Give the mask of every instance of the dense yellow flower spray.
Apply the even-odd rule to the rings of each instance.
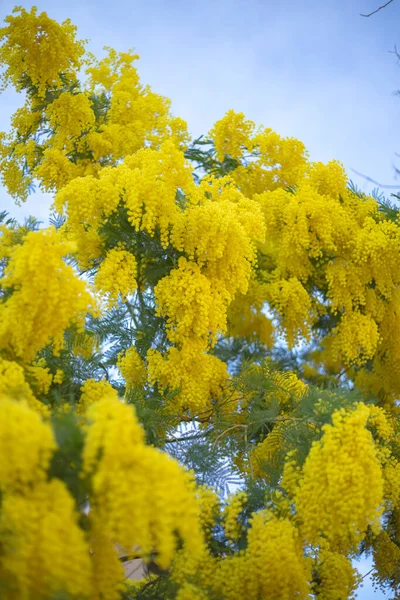
[[[0,216],[0,455],[0,596],[6,600],[70,598],[93,600],[294,600],[343,600],[353,598],[362,580],[351,562],[361,552],[371,553],[376,584],[400,593],[400,408],[400,223],[394,209],[353,189],[340,162],[312,162],[300,140],[285,138],[231,110],[213,126],[207,137],[190,141],[185,121],[170,114],[170,102],[140,82],[136,54],[108,49],[99,61],[87,53],[69,20],[59,24],[44,13],[17,7],[0,30],[0,64],[3,84],[25,94],[25,104],[12,115],[10,132],[0,134],[0,175],[7,190],[18,202],[25,201],[35,185],[54,195],[52,227],[42,228],[31,219],[21,226]],[[125,565],[139,559],[146,573],[139,582],[127,582]],[[240,488],[224,497],[231,480]]]

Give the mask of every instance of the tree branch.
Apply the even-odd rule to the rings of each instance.
[[[352,172],[370,182],[382,188],[389,189],[394,189],[399,190],[400,188],[400,184],[398,185],[387,185],[381,184],[375,180],[359,172],[354,169],[351,169]]]
[[[375,14],[381,10],[382,9],[386,7],[394,1],[392,0],[387,1],[385,4],[380,6],[375,10],[368,14],[366,14],[360,13],[360,16],[365,17],[369,17]]]

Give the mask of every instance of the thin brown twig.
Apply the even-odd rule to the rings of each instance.
[[[361,579],[364,579],[370,575],[374,570],[374,568],[371,568],[368,572],[361,577]]]
[[[360,16],[365,17],[369,17],[375,14],[386,7],[394,1],[392,0],[387,1],[385,4],[380,6],[375,10],[368,14],[366,14],[360,13]]]

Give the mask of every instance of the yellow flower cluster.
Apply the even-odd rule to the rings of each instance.
[[[180,251],[185,253],[189,259],[181,258],[177,268],[159,282],[155,289],[159,315],[166,317],[168,337],[177,347],[172,347],[164,357],[151,350],[148,356],[150,381],[180,392],[173,400],[179,405],[196,413],[206,410],[210,403],[221,395],[227,378],[225,365],[216,358],[204,353],[216,342],[218,334],[226,330],[226,317],[228,306],[238,291],[247,292],[252,269],[256,262],[256,240],[262,241],[264,236],[264,226],[261,212],[256,203],[246,200],[232,185],[230,179],[222,182],[209,177],[194,193],[190,203],[185,210],[177,212],[172,228],[171,243]]]
[[[256,262],[256,242],[264,241],[264,220],[259,204],[246,199],[235,187],[229,177],[221,181],[210,177],[196,187],[182,153],[171,140],[161,143],[159,150],[141,149],[118,166],[102,169],[97,179],[89,176],[73,180],[56,195],[55,207],[66,215],[67,219],[64,230],[68,238],[77,244],[79,261],[83,267],[102,254],[100,229],[120,205],[126,209],[129,222],[135,231],[145,231],[152,236],[158,230],[164,247],[170,243],[187,257],[179,260],[176,267],[154,287],[158,314],[166,318],[167,336],[176,346],[162,359],[152,350],[148,358],[150,379],[165,388],[181,390],[181,405],[195,411],[210,404],[211,399],[220,389],[220,381],[226,379],[225,367],[215,359],[204,354],[216,341],[218,335],[226,330],[226,318],[228,306],[237,292],[246,293],[251,275]],[[114,300],[118,292],[125,296],[133,290],[134,276],[122,276],[123,282],[114,283],[114,279],[119,279],[120,268],[115,263],[125,250],[108,252],[97,273],[95,284]],[[183,193],[187,199],[187,206],[180,206],[176,196]]]
[[[150,350],[147,357],[149,381],[169,390],[178,392],[173,398],[169,407],[171,411],[176,412],[189,408],[194,415],[210,411],[212,404],[222,398],[227,389],[228,379],[227,367],[225,363],[216,357],[205,352],[202,342],[188,340],[183,344],[181,350],[172,346],[163,357],[159,351]]]
[[[329,312],[337,317],[337,324],[323,342],[324,352],[319,356],[324,365],[362,366],[368,361],[373,361],[373,372],[357,372],[357,382],[376,393],[395,394],[400,388],[399,348],[400,330],[395,307],[399,297],[400,269],[400,228],[397,223],[387,220],[378,212],[378,203],[371,198],[360,197],[346,188],[347,180],[343,167],[336,160],[326,164],[306,162],[301,176],[297,176],[295,193],[281,185],[264,185],[264,189],[252,197],[261,205],[265,218],[267,243],[259,245],[264,265],[265,298],[278,316],[290,346],[303,338],[309,339],[310,330],[321,316]],[[240,167],[230,174],[234,180]]]
[[[388,442],[392,439],[394,435],[393,418],[385,409],[379,406],[371,405],[369,408],[369,424],[374,427],[379,437],[384,441]]]
[[[310,336],[310,327],[314,319],[312,307],[312,301],[307,291],[296,277],[292,277],[288,279],[281,279],[271,282],[267,290],[267,297],[272,308],[278,311],[281,317],[281,324],[289,346],[293,346],[297,342],[302,339],[309,340]]]
[[[234,541],[239,539],[242,533],[243,527],[238,520],[239,516],[247,502],[247,492],[239,491],[228,497],[226,505],[223,512],[225,534],[228,539]]]
[[[91,476],[91,490],[88,499],[90,510],[85,528],[81,526],[74,498],[61,480],[49,477],[50,463],[57,446],[50,423],[46,422],[21,399],[12,399],[2,393],[0,397],[0,452],[9,458],[0,465],[0,491],[2,498],[0,517],[0,534],[1,546],[0,579],[4,600],[56,597],[63,594],[76,599],[86,598],[118,600],[124,588],[124,573],[118,554],[139,554],[146,560],[153,560],[165,570],[175,555],[179,542],[184,541],[183,550],[189,554],[195,564],[205,554],[205,546],[201,526],[210,528],[218,510],[218,496],[204,487],[197,492],[193,476],[168,456],[145,444],[143,431],[136,420],[132,407],[124,405],[104,382],[88,381],[82,393],[98,397],[87,409],[85,424],[85,439],[81,477]]]
[[[272,598],[279,600],[290,600],[297,598],[305,600],[309,598],[310,563],[304,555],[298,535],[298,531],[288,519],[279,519],[266,511],[262,511],[253,515],[248,535],[248,543],[246,551],[231,558],[222,559],[217,566],[212,586],[218,596],[227,600],[239,600],[245,598],[258,598],[265,600]]]
[[[205,485],[197,486],[196,494],[200,507],[199,518],[203,530],[206,534],[210,534],[211,530],[215,523],[219,511],[220,503],[220,499],[217,493],[211,488]]]
[[[209,552],[205,551],[195,558],[185,551],[178,553],[172,566],[172,578],[184,591],[190,590],[194,595],[197,591],[198,596],[188,594],[188,598],[202,598],[201,592],[206,589],[212,598],[218,598],[222,600],[241,600],[245,598],[257,598],[261,600],[291,600],[295,598],[306,600],[310,598],[310,585],[312,561],[306,557],[296,527],[287,518],[278,518],[265,510],[252,514],[248,536],[247,549],[231,556],[213,557]]]
[[[218,281],[214,282],[201,273],[200,267],[194,262],[190,262],[181,256],[178,263],[178,267],[170,272],[168,276],[162,278],[155,288],[155,295],[158,306],[157,315],[167,317],[167,333],[169,340],[179,346],[189,338],[204,343],[204,348],[215,343],[219,334],[226,330],[226,307],[229,301],[229,297],[225,289],[218,285]]]
[[[187,582],[185,582],[180,588],[176,596],[176,600],[207,600],[207,596],[199,587]]]
[[[304,145],[299,141],[293,138],[283,138],[268,128],[255,130],[254,122],[245,119],[244,113],[236,113],[231,109],[223,118],[216,123],[209,134],[214,143],[218,160],[222,161],[225,154],[237,160],[244,159],[231,174],[234,181],[246,196],[251,197],[256,193],[296,185],[305,174],[307,170],[307,155]]]
[[[359,403],[354,410],[347,412],[343,409],[335,412],[332,417],[333,425],[324,425],[324,434],[320,441],[314,442],[304,464],[302,477],[294,496],[297,513],[302,522],[301,526],[302,534],[309,543],[317,544],[322,535],[330,543],[331,549],[343,552],[356,548],[365,536],[368,526],[377,533],[380,528],[380,519],[383,507],[383,476],[372,435],[366,428],[369,412],[367,405]]]
[[[146,365],[134,346],[132,346],[118,356],[117,365],[121,372],[122,376],[126,382],[127,388],[131,388],[133,386],[140,386],[144,384],[146,380]]]
[[[354,594],[362,580],[357,571],[352,565],[351,560],[342,554],[332,552],[327,549],[323,549],[319,555],[319,563],[317,566],[317,577],[318,583],[315,588],[316,597],[320,600],[337,600],[341,599],[352,600],[355,598]]]
[[[84,451],[84,469],[87,474],[93,473],[92,482],[93,491],[91,519],[101,525],[103,533],[127,550],[138,548],[142,558],[149,560],[155,552],[157,563],[163,568],[167,568],[173,558],[178,542],[177,535],[182,539],[185,545],[194,555],[203,549],[203,541],[199,525],[194,481],[191,475],[183,470],[172,458],[144,444],[144,433],[137,421],[132,407],[125,405],[111,396],[94,404],[86,411],[89,420]]]
[[[48,410],[46,406],[36,399],[30,386],[27,377],[29,370],[29,366],[26,370],[16,362],[7,360],[0,358],[0,395],[5,395],[10,397],[15,400],[23,400],[27,402],[28,406],[44,416],[48,415]]]
[[[139,57],[128,52],[117,53],[114,49],[108,48],[108,55],[100,61],[92,61],[86,72],[89,78],[88,85],[90,91],[94,91],[98,94],[105,93],[110,94],[110,106],[106,119],[101,119],[99,130],[89,135],[87,141],[90,149],[94,154],[96,160],[105,159],[111,159],[114,163],[127,156],[135,153],[140,149],[148,146],[155,147],[167,139],[172,140],[176,147],[187,142],[187,125],[182,119],[172,117],[169,111],[171,101],[151,91],[150,86],[142,86],[134,63]]]
[[[37,8],[33,6],[29,12],[22,7],[16,7],[12,14],[5,18],[6,26],[0,28],[0,65],[5,68],[2,76],[3,82],[7,85],[12,83],[17,90],[21,90],[26,84],[26,77],[36,89],[39,97],[44,97],[47,90],[62,86],[61,74],[75,80],[75,75],[82,63],[82,56],[84,52],[84,42],[76,40],[76,28],[69,20],[65,20],[61,25],[49,18],[45,12],[37,14]]]
[[[67,20],[60,25],[44,13],[38,14],[35,7],[29,12],[22,8],[16,8],[15,14],[6,18],[7,25],[0,29],[0,65],[4,66],[3,79],[5,85],[12,84],[19,90],[27,89],[27,101],[24,107],[17,110],[12,119],[12,130],[9,135],[1,134],[0,147],[0,162],[2,179],[8,190],[17,200],[26,200],[29,187],[35,178],[46,191],[57,191],[76,177],[95,176],[107,165],[115,165],[127,156],[147,147],[158,148],[162,142],[167,140],[177,147],[184,147],[188,139],[186,123],[182,119],[171,117],[169,100],[152,92],[149,87],[141,85],[134,62],[139,56],[128,53],[118,53],[111,49],[103,60],[96,62],[92,56],[84,56],[84,43],[75,39],[76,28]],[[84,63],[91,65],[86,69],[87,80],[81,85],[77,85],[76,74]]]
[[[381,532],[375,541],[373,554],[374,562],[374,570],[373,577],[376,582],[385,586],[388,580],[393,580],[400,581],[400,547],[390,539],[389,535],[385,532]]]
[[[70,239],[77,243],[80,262],[85,266],[100,255],[101,241],[98,230],[116,210],[121,202],[128,214],[129,221],[135,231],[146,231],[152,235],[157,227],[160,231],[162,241],[165,246],[169,243],[169,230],[179,210],[176,200],[177,189],[190,189],[193,185],[190,170],[185,166],[184,155],[175,148],[173,142],[169,141],[163,144],[159,151],[146,148],[129,157],[119,166],[106,168],[101,171],[98,179],[90,176],[73,180],[57,194],[54,207],[67,217],[66,230]]]
[[[63,242],[58,232],[53,227],[39,232],[32,232],[27,234],[22,245],[14,246],[10,252],[10,259],[5,270],[5,275],[0,281],[1,288],[13,291],[0,305],[0,348],[26,361],[32,360],[38,350],[52,342],[55,354],[63,347],[63,335],[66,328],[73,325],[82,330],[86,313],[93,307],[93,302],[84,282],[78,279],[72,268],[64,262],[63,258],[72,248]]]
[[[63,376],[63,372],[59,368],[54,376],[46,365],[46,360],[42,358],[34,361],[30,366],[26,367],[26,372],[32,386],[36,393],[46,395],[48,392],[52,383],[61,383]]]
[[[342,359],[345,364],[362,365],[368,360],[372,359],[376,353],[380,337],[376,321],[370,316],[357,311],[354,311],[343,315],[339,326],[332,331],[332,342],[330,346],[333,357],[337,359],[339,363]]]
[[[77,255],[82,267],[85,268],[90,265],[93,259],[100,256],[100,248],[101,242],[98,229],[116,209],[119,203],[119,191],[106,176],[110,171],[106,169],[101,172],[100,180],[90,176],[73,180],[55,196],[54,208],[69,219],[63,228],[68,237],[77,245]]]
[[[245,119],[244,113],[236,113],[232,110],[227,112],[224,118],[218,121],[208,135],[214,140],[214,144],[217,155],[219,161],[223,161],[226,154],[235,159],[242,158],[244,150],[249,144],[249,138],[253,131],[255,126],[254,122]]]
[[[84,93],[80,93],[62,92],[48,107],[46,113],[51,129],[55,132],[52,141],[52,146],[65,150],[69,153],[73,148],[73,143],[74,139],[79,137],[86,131],[92,128],[95,122],[95,115],[92,109],[88,95]]]
[[[92,594],[89,600],[101,600],[105,599],[110,600],[121,600],[122,592],[125,591],[123,563],[119,559],[115,545],[108,535],[102,529],[102,525],[95,520],[91,519],[90,543],[90,547],[92,563]]]
[[[111,305],[117,302],[119,295],[124,299],[134,292],[137,287],[136,279],[137,275],[137,265],[135,256],[127,250],[119,246],[108,251],[97,272],[94,283],[96,288],[107,297],[108,304]]]
[[[269,347],[273,346],[273,326],[271,320],[263,313],[263,309],[266,302],[266,293],[265,284],[262,284],[255,279],[251,279],[246,294],[237,293],[229,307],[227,315],[228,329],[229,335],[235,337],[257,337],[259,341]]]
[[[9,489],[18,490],[25,488],[30,484],[45,480],[50,459],[56,446],[52,431],[49,425],[43,422],[37,412],[31,410],[27,403],[23,400],[18,401],[10,398],[0,392],[0,454],[8,459],[0,462],[0,492]]]
[[[186,210],[179,214],[174,225],[171,241],[177,249],[184,252],[201,267],[204,267],[204,273],[212,280],[220,281],[225,287],[232,299],[237,291],[247,292],[252,269],[256,262],[256,252],[255,241],[264,241],[264,225],[261,211],[255,202],[250,203],[254,214],[250,215],[249,204],[244,207],[239,203],[226,201],[222,199],[218,201],[205,200],[199,205],[189,206]],[[208,185],[206,191],[211,187],[210,194],[213,186]],[[241,223],[241,214],[245,219]]]
[[[83,531],[78,524],[78,517],[73,499],[61,480],[37,483],[28,493],[4,495],[0,520],[0,537],[2,541],[2,559],[0,567],[0,576],[3,584],[2,597],[6,600],[40,598],[49,598],[61,593],[66,593],[76,600],[89,597],[91,590],[91,563],[88,545]]]
[[[56,147],[52,147],[44,150],[40,163],[35,170],[35,177],[40,180],[45,191],[50,192],[61,188],[76,177],[80,176],[81,172],[75,163],[71,162],[62,150]],[[24,201],[27,198],[23,197]]]
[[[81,394],[79,404],[79,412],[85,413],[87,409],[95,403],[103,399],[112,397],[116,399],[119,397],[117,393],[108,381],[104,380],[97,381],[93,379],[87,379],[81,387]]]

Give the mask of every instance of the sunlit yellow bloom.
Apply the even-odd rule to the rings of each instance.
[[[324,434],[321,440],[314,443],[305,461],[302,478],[295,496],[296,511],[302,520],[302,533],[310,543],[317,543],[320,536],[325,537],[330,543],[333,550],[347,551],[355,548],[364,537],[369,526],[375,531],[379,531],[383,500],[383,477],[373,439],[366,427],[369,411],[367,406],[361,403],[352,411],[347,412],[343,409],[333,414],[333,425],[324,425]]]
[[[146,379],[146,367],[144,362],[138,353],[135,347],[132,346],[118,356],[117,365],[120,370],[128,388],[135,386],[139,386],[144,384]]]
[[[93,302],[84,282],[78,279],[72,268],[64,262],[63,258],[72,248],[62,241],[59,233],[53,227],[39,232],[32,232],[27,234],[22,245],[15,246],[12,250],[10,261],[6,268],[4,277],[0,281],[2,289],[13,289],[12,293],[0,306],[0,348],[13,352],[22,359],[29,360],[34,358],[37,351],[52,342],[55,354],[63,347],[63,335],[66,328],[74,324],[79,329],[83,329],[85,317]]]
[[[6,25],[0,29],[0,64],[6,66],[3,76],[3,80],[6,85],[12,83],[19,91],[27,83],[26,78],[36,88],[39,96],[43,97],[47,89],[62,86],[61,74],[70,78],[75,78],[75,74],[81,64],[81,59],[84,52],[84,45],[82,41],[76,40],[76,28],[69,20],[65,20],[61,25],[48,17],[45,11],[37,15],[37,8],[33,6],[29,12],[22,7],[16,7],[12,14],[5,18]]]
[[[224,518],[224,527],[227,538],[231,540],[238,540],[242,534],[243,526],[238,520],[238,518],[244,507],[247,502],[247,492],[239,491],[228,497],[226,506],[225,506],[223,514]]]
[[[186,547],[194,554],[202,550],[203,544],[198,518],[198,511],[193,477],[168,455],[144,444],[144,433],[136,419],[133,407],[125,405],[115,398],[105,398],[89,407],[87,414],[89,420],[84,451],[84,471],[92,473],[93,495],[91,502],[93,518],[101,524],[104,534],[127,550],[135,547],[146,560],[155,552],[157,563],[163,568],[168,567],[176,551],[178,542],[177,535],[182,539]]]
[[[31,409],[24,400],[16,401],[2,394],[0,394],[0,454],[8,459],[2,460],[0,466],[0,491],[10,489],[25,489],[30,484],[45,480],[47,475],[46,471],[56,446],[52,430],[48,424],[44,423],[38,413]]]
[[[79,526],[74,500],[61,481],[54,479],[52,481],[39,483],[27,493],[5,494],[2,500],[2,510],[0,518],[0,534],[2,541],[2,559],[0,569],[3,586],[2,595],[6,600],[55,597],[59,593],[68,593],[73,598],[79,599],[91,597],[91,564],[89,550],[84,533]]]
[[[137,287],[136,279],[137,275],[137,265],[135,256],[121,246],[108,251],[97,272],[95,279],[95,287],[106,296],[110,305],[116,302],[119,296],[125,299],[134,292]]]

